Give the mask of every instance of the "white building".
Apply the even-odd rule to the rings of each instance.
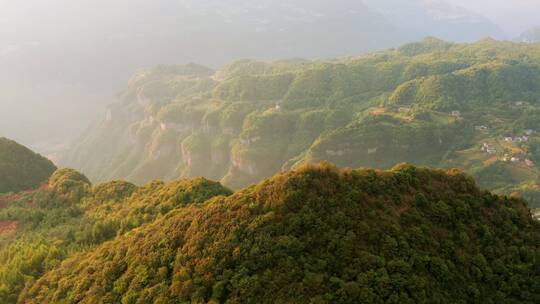
[[[378,150],[378,148],[372,148],[367,150],[368,154],[373,154],[377,152]]]

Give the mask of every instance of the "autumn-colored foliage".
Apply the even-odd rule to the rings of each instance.
[[[282,173],[270,179],[229,196],[217,196],[203,203],[173,209],[152,223],[132,230],[92,249],[81,251],[27,284],[19,299],[20,303],[537,303],[540,299],[540,225],[532,219],[525,202],[520,199],[494,195],[478,188],[470,177],[456,170],[444,171],[400,165],[389,171],[361,170],[340,170],[327,163],[316,165],[305,165],[291,172]],[[166,187],[156,193],[167,193]],[[160,198],[156,194],[149,202]]]
[[[61,169],[52,174],[47,186],[34,191],[24,192],[4,197],[8,202],[0,212],[0,304],[9,303],[16,303],[20,292],[26,285],[41,277],[44,273],[58,267],[61,261],[78,253],[86,252],[98,245],[166,215],[172,210],[193,204],[202,203],[215,196],[232,194],[218,183],[201,178],[190,180],[179,180],[171,183],[153,182],[141,187],[122,181],[113,181],[93,186],[85,176],[71,169]]]

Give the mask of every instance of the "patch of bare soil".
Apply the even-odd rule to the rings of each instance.
[[[0,221],[0,236],[7,236],[15,234],[17,230],[18,224],[18,222],[14,221]]]

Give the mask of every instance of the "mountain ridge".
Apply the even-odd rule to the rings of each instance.
[[[208,302],[258,302],[339,303],[396,301],[402,303],[455,300],[488,302],[515,301],[532,304],[540,295],[533,282],[538,275],[538,223],[533,221],[524,201],[514,198],[496,196],[477,188],[473,179],[456,170],[443,171],[400,165],[390,171],[360,170],[339,170],[328,163],[307,165],[290,172],[286,172],[229,196],[216,197],[201,205],[194,205],[172,211],[152,224],[143,226],[85,253],[70,258],[26,288],[18,299],[21,303],[63,302],[67,303]]]
[[[536,80],[540,80],[539,66],[534,61],[540,58],[538,46],[485,39],[471,44],[454,44],[434,38],[428,38],[421,42],[408,44],[399,48],[360,56],[318,61],[293,60],[270,63],[251,60],[236,61],[215,72],[197,65],[169,67],[163,66],[147,70],[135,76],[117,104],[111,106],[107,114],[61,161],[63,165],[78,168],[96,180],[125,178],[140,184],[152,179],[202,176],[221,181],[228,186],[237,189],[302,163],[329,160],[341,166],[388,168],[401,162],[438,167],[459,167],[474,175],[482,185],[501,193],[519,192],[526,195],[533,205],[538,205],[538,143],[540,127],[534,120],[540,93]],[[485,170],[498,170],[504,183],[491,180]]]

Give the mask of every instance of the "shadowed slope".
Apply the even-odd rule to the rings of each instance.
[[[51,161],[33,152],[27,148],[13,141],[6,138],[0,137],[0,193],[12,192],[16,192],[33,189],[46,182],[49,177],[56,168]]]

